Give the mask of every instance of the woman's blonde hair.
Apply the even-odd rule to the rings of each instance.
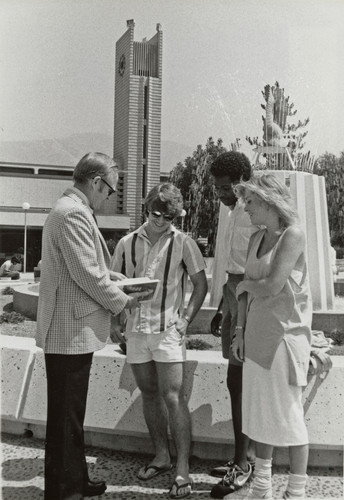
[[[253,193],[275,210],[279,216],[281,226],[287,227],[298,221],[298,216],[290,191],[286,185],[278,180],[278,178],[273,174],[259,173],[255,173],[248,181],[241,181],[235,188],[236,194],[243,200],[247,191]]]

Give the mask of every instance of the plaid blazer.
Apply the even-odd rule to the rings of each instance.
[[[109,273],[110,256],[105,242],[97,226],[83,194],[75,188],[71,188],[59,199],[49,214],[43,229],[41,274],[37,321],[36,344],[47,353],[64,354],[84,354],[103,348],[110,332],[110,322],[111,314],[116,315],[122,312],[129,298],[110,280]]]

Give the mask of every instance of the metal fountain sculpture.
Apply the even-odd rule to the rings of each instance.
[[[305,231],[307,239],[307,250],[310,279],[313,301],[314,311],[328,311],[334,309],[334,287],[331,260],[331,250],[326,198],[325,181],[323,176],[314,175],[311,170],[315,160],[309,155],[294,155],[297,159],[296,164],[292,155],[298,142],[307,134],[302,134],[298,137],[293,133],[297,127],[287,124],[287,117],[297,113],[292,110],[293,104],[289,105],[289,98],[284,97],[284,91],[276,82],[275,86],[266,85],[263,94],[267,104],[261,106],[267,111],[263,117],[263,140],[262,144],[258,142],[258,138],[253,139],[247,138],[251,145],[255,145],[252,164],[254,168],[261,168],[260,158],[263,154],[266,162],[263,168],[270,170],[290,187],[299,215],[301,223]],[[225,263],[223,256],[226,252],[226,244],[224,237],[228,210],[222,203],[220,209],[210,300],[210,306],[217,307],[222,294],[222,286],[226,280]],[[302,126],[308,123],[308,119],[304,122],[299,122]]]

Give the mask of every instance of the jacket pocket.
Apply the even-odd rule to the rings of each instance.
[[[102,308],[102,306],[96,302],[90,299],[89,300],[85,299],[74,304],[74,315],[76,319],[87,316],[97,310]]]

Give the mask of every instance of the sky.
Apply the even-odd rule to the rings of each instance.
[[[239,137],[244,148],[252,149],[245,140],[246,136],[262,136],[262,88],[277,80],[297,109],[296,120],[310,118],[305,150],[315,155],[328,151],[337,155],[344,150],[344,0],[1,0],[0,5],[0,141],[25,141],[57,138],[87,132],[113,135],[115,54],[115,43],[126,30],[127,19],[135,19],[135,40],[154,37],[157,22],[163,26],[163,74],[162,141],[172,141],[190,146],[190,154],[198,144],[205,144],[208,137],[222,138],[226,146]]]

